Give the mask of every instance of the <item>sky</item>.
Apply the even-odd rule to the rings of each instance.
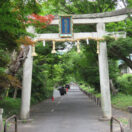
[[[119,9],[125,8],[125,7],[122,2],[121,0],[118,0],[118,5],[116,9],[118,10]]]

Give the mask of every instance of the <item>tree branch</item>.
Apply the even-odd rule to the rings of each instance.
[[[130,59],[123,55],[121,54],[123,53],[119,52],[119,50],[114,47],[115,48],[111,48],[110,50],[110,54],[111,52],[113,56],[114,54],[114,56],[119,58],[123,60],[127,65],[128,66],[132,69],[132,61]]]

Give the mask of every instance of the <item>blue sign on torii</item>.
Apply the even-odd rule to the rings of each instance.
[[[72,16],[60,16],[60,23],[59,27],[60,33],[60,37],[72,37],[73,35],[73,29]]]

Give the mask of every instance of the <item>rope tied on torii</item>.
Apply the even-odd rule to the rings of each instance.
[[[100,43],[98,42],[103,41],[105,41],[105,37],[100,38],[97,36],[95,36],[95,33],[92,35],[96,37],[81,37],[73,38],[75,37],[71,38],[59,38],[55,37],[57,38],[40,38],[42,37],[38,35],[40,37],[36,37],[36,40],[34,40],[34,43],[36,43],[40,41],[43,41],[43,45],[45,48],[46,42],[47,41],[52,41],[52,49],[51,53],[54,53],[52,54],[56,53],[55,43],[58,42],[75,42],[77,45],[77,52],[80,53],[80,42],[81,40],[85,40],[88,46],[89,44],[89,40],[92,40],[97,41],[97,54],[101,53],[99,52],[100,50],[99,51],[100,47]],[[111,33],[106,33],[106,35],[112,36],[110,37],[116,40],[121,37],[125,37],[126,35],[126,33],[121,32],[121,34],[117,33],[119,34],[113,34],[115,33],[109,34]],[[34,56],[38,56],[37,55],[35,52],[35,44],[33,47],[33,51],[32,55]],[[51,35],[52,37],[53,35],[51,34],[46,34],[42,34],[46,36],[45,37],[48,35],[48,37]],[[84,34],[83,32],[82,35]],[[90,34],[92,34],[91,32]],[[76,36],[76,33],[75,34]]]
[[[47,41],[52,41],[52,45],[53,44],[51,53],[54,53],[52,54],[56,53],[55,46],[56,48],[55,43],[58,42],[69,42],[67,41],[72,42],[78,43],[77,44],[77,52],[80,53],[80,41],[82,40],[86,40],[87,46],[89,44],[89,40],[93,40],[97,41],[97,53],[99,53],[99,41],[104,41],[105,39],[104,38],[100,39],[96,38],[97,39],[90,37],[84,37],[86,38],[82,37],[84,38],[73,39],[75,38],[70,38],[56,39],[40,39],[36,41],[34,41],[35,43],[39,41],[43,41],[43,45],[45,48],[46,42]],[[32,55],[34,56],[38,56],[37,55],[35,52],[35,44],[33,47],[33,51]]]

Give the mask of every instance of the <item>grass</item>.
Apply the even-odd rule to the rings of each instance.
[[[128,120],[125,118],[119,118],[119,120],[122,124],[127,125],[128,125]]]
[[[3,114],[4,118],[6,118],[15,114],[18,115],[20,111],[21,103],[21,99],[20,98],[16,98],[16,99],[8,97],[9,98],[4,98],[1,100],[0,101],[0,108],[3,108],[4,109],[4,113]],[[42,98],[40,99],[42,100],[38,100],[34,97],[31,97],[31,105],[32,105],[36,104],[45,99],[49,98],[51,96],[51,92],[48,93],[47,91],[47,95],[49,96]]]
[[[118,94],[117,95],[112,97],[112,105],[116,108],[121,109],[126,111],[128,107],[128,106],[132,106],[132,96],[131,95],[127,95],[120,93]]]
[[[5,98],[1,100],[0,103],[0,108],[3,108],[4,110],[4,117],[8,117],[14,114],[18,114],[20,110],[21,100],[19,99],[7,98]]]

